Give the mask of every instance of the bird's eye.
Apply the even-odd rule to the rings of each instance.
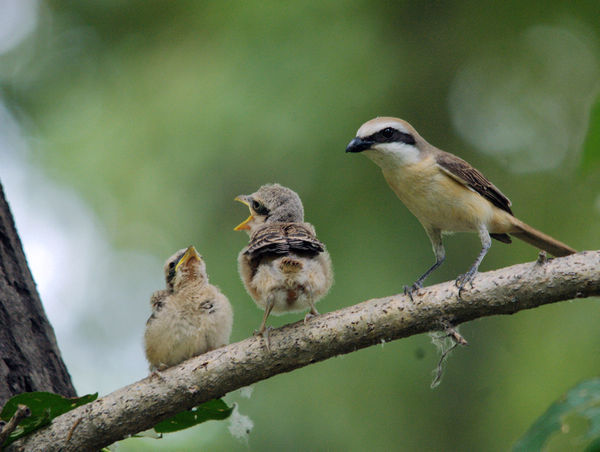
[[[254,200],[252,200],[251,204],[252,208],[257,214],[262,215],[268,215],[269,211],[270,210],[261,203],[261,202]]]
[[[390,127],[387,127],[381,131],[381,133],[384,138],[389,139],[393,137],[394,135],[394,129]]]
[[[169,268],[171,269],[175,267],[175,262],[170,262],[169,264]]]

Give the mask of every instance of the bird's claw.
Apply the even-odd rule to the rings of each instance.
[[[458,298],[462,298],[461,297],[462,292],[467,284],[470,284],[471,288],[473,288],[473,282],[474,278],[477,273],[477,270],[470,270],[466,273],[458,276],[455,281],[455,285],[458,289]]]
[[[162,365],[165,367],[157,367],[153,369],[149,376],[150,381],[151,380],[158,379],[162,381],[164,381],[164,379],[161,373],[162,370],[166,369],[166,366]]]
[[[271,352],[270,345],[270,339],[269,334],[273,327],[269,326],[268,327],[257,330],[254,331],[254,336],[258,336],[262,337],[265,341],[265,346],[266,344],[267,351]]]
[[[414,302],[413,296],[412,294],[422,288],[422,283],[418,281],[415,282],[415,283],[410,286],[404,286],[404,294],[409,296],[412,302],[413,300]]]
[[[304,324],[306,324],[308,320],[319,315],[319,313],[314,306],[313,306],[309,312],[305,315],[304,320]]]

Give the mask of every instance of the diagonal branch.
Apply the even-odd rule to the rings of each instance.
[[[476,318],[500,314],[508,314],[559,301],[600,295],[600,251],[588,251],[562,258],[522,264],[480,274],[475,278],[474,287],[463,291],[461,300],[457,298],[457,290],[452,281],[421,289],[412,302],[405,294],[374,299],[311,319],[306,325],[301,322],[284,326],[271,333],[271,351],[267,352],[262,340],[253,337],[189,360],[161,373],[162,377],[148,377],[56,418],[51,425],[12,445],[7,450],[16,450],[17,445],[24,445],[26,450],[65,451],[96,450],[128,435],[150,428],[158,422],[181,411],[269,377],[378,343],[443,328],[448,324],[456,325]]]
[[[4,425],[0,425],[0,447],[9,436],[17,427],[22,420],[27,417],[31,415],[30,409],[25,405],[19,404],[16,411],[6,424],[3,420]]]

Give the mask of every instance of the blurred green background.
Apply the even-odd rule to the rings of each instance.
[[[332,255],[337,283],[317,308],[324,313],[371,298],[398,293],[405,284],[413,282],[434,260],[429,242],[419,223],[394,196],[375,165],[363,156],[343,153],[361,123],[379,114],[406,118],[430,143],[457,154],[479,168],[511,199],[517,217],[578,249],[600,249],[600,2],[494,2],[263,1],[259,2],[132,1],[4,1],[0,50],[1,176],[58,341],[79,392],[108,392],[146,375],[141,342],[150,293],[162,286],[162,262],[176,250],[194,243],[205,258],[211,278],[229,297],[236,313],[232,341],[245,339],[259,324],[262,314],[246,294],[237,274],[236,257],[248,238],[232,228],[247,217],[247,210],[232,199],[267,182],[278,182],[299,192],[307,215]],[[553,401],[578,381],[600,374],[599,300],[556,304],[508,317],[484,318],[460,328],[471,345],[452,354],[441,387],[430,390],[431,375],[438,358],[427,334],[342,356],[258,383],[249,399],[236,392],[226,398],[255,424],[246,444],[231,437],[227,422],[212,422],[160,440],[134,439],[121,443],[120,450],[507,450]],[[427,282],[451,280],[468,268],[481,247],[476,235],[458,234],[445,240],[448,260]],[[496,242],[480,268],[484,271],[535,259],[538,251],[518,241],[509,246]],[[302,314],[270,318],[274,326],[302,319]]]

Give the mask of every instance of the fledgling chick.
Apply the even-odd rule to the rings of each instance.
[[[246,230],[250,237],[250,243],[239,253],[238,262],[239,273],[246,289],[259,307],[265,311],[262,322],[257,334],[264,335],[266,328],[266,321],[270,313],[279,314],[310,309],[304,320],[319,314],[314,305],[329,291],[333,281],[333,273],[330,257],[323,243],[317,239],[314,227],[309,223],[304,222],[304,213],[301,200],[295,192],[278,184],[267,184],[251,195],[241,195],[234,198],[249,207],[250,216],[233,230]],[[266,339],[268,348],[269,342],[267,334]]]
[[[209,284],[205,263],[194,247],[190,247],[177,252],[166,261],[164,268],[167,288],[153,293],[151,297],[152,313],[146,324],[145,338],[145,352],[151,371],[162,370],[177,364],[187,359],[228,344],[232,327],[233,313],[230,303],[217,287]]]

